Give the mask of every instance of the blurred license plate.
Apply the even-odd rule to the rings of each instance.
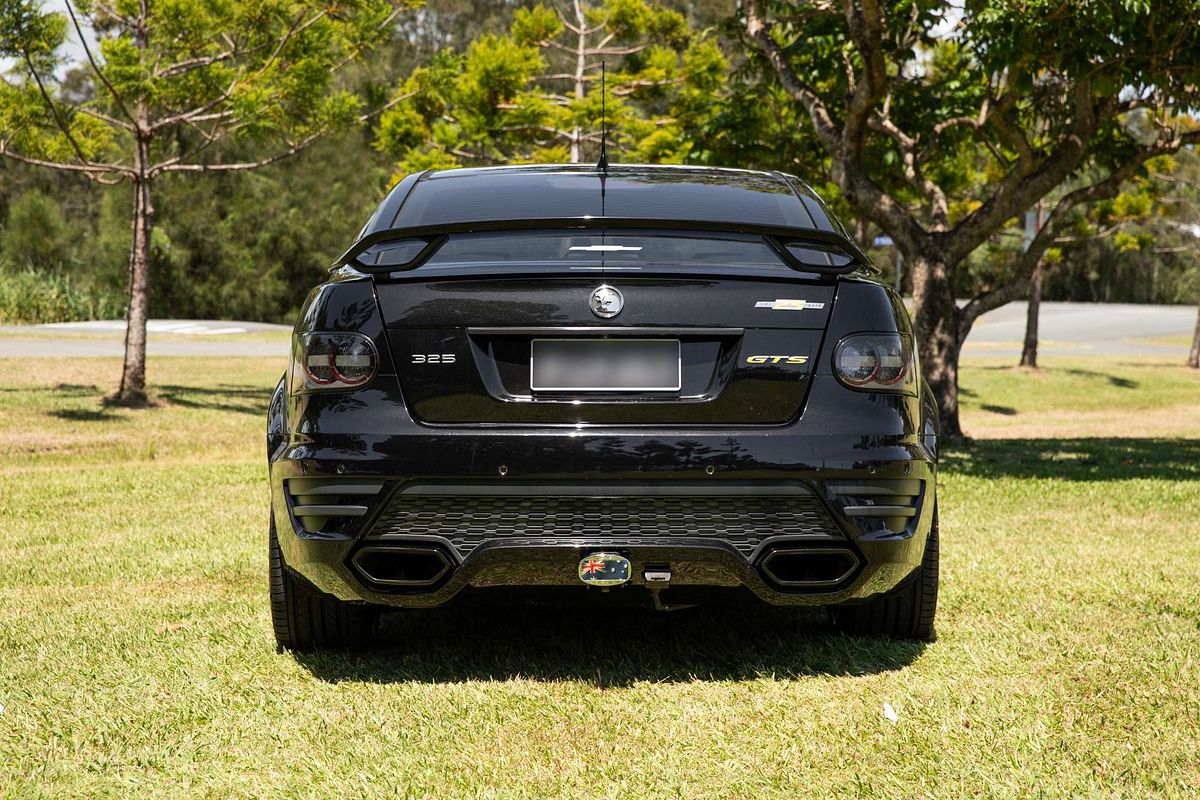
[[[673,339],[534,339],[531,344],[530,374],[532,391],[556,392],[676,391],[681,388],[680,341]]]

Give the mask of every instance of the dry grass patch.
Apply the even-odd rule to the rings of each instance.
[[[261,450],[248,445],[264,441],[264,419],[272,392],[285,366],[283,359],[257,358],[150,358],[148,369],[155,406],[141,410],[103,404],[103,399],[119,382],[121,362],[114,358],[67,358],[46,360],[47,372],[30,373],[24,361],[0,358],[0,472],[43,465],[62,466],[126,464],[151,461],[241,460],[258,458]]]
[[[1042,357],[1042,369],[1030,370],[1016,366],[1013,358],[971,356],[963,360],[960,376],[960,398],[963,429],[975,438],[1130,437],[1200,437],[1200,370],[1189,369],[1178,359],[1157,358],[1132,360],[1124,357]]]

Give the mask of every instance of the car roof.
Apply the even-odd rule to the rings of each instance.
[[[408,176],[392,190],[359,236],[390,230],[511,221],[546,220],[602,217],[645,220],[652,227],[656,219],[841,232],[818,196],[801,180],[786,173],[710,167],[652,165],[612,165],[604,172],[591,165],[549,164],[455,169],[423,172]]]

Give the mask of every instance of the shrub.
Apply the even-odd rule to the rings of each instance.
[[[10,262],[31,264],[39,269],[48,270],[69,260],[72,240],[76,237],[65,219],[57,201],[37,190],[31,190],[15,198],[9,209],[7,222],[0,231],[0,251]]]
[[[31,267],[13,268],[0,265],[0,324],[35,324],[84,320],[120,318],[124,316],[124,297],[112,293],[80,286],[65,275]]]

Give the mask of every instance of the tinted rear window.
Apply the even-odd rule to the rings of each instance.
[[[504,270],[514,267],[592,270],[606,269],[629,270],[654,267],[695,268],[698,272],[708,267],[747,267],[789,270],[772,248],[759,236],[730,234],[726,236],[585,232],[536,232],[453,234],[420,269],[427,270],[446,268],[493,266]]]
[[[728,222],[806,228],[819,227],[790,185],[771,175],[750,172],[626,167],[615,167],[602,182],[595,172],[571,170],[458,170],[436,173],[416,184],[393,223],[393,227],[419,227],[473,222],[594,216],[654,220],[692,220],[708,222]]]

